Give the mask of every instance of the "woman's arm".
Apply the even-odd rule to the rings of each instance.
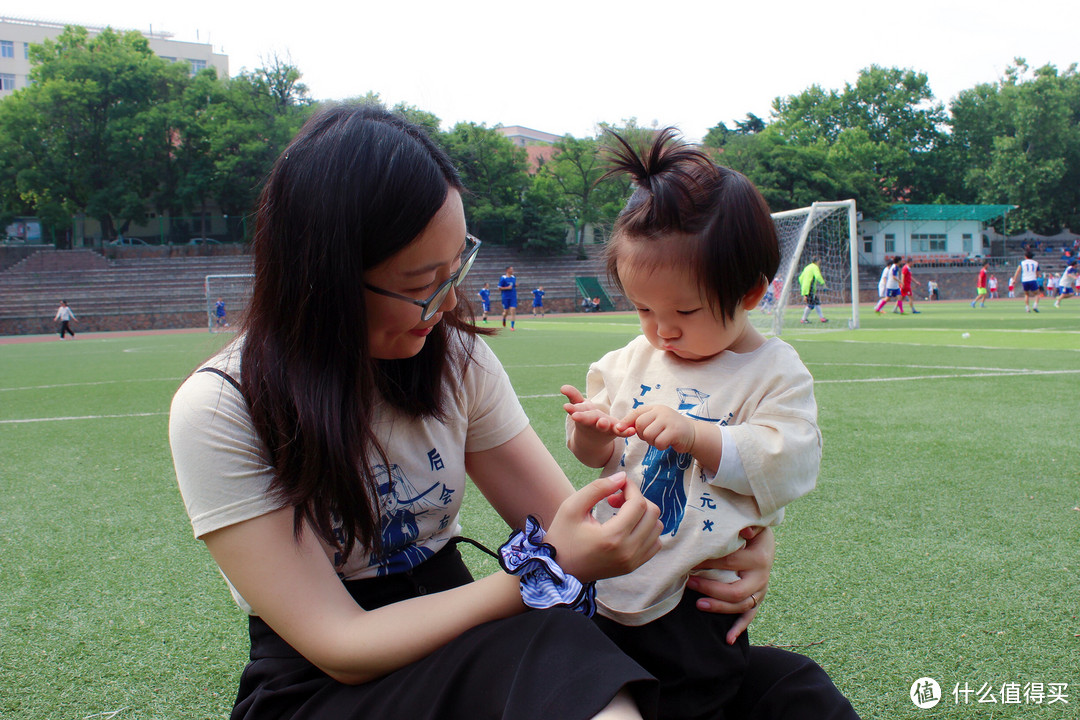
[[[549,532],[546,541],[557,548],[559,565],[580,579],[608,577],[630,572],[660,549],[659,534],[662,530],[657,507],[643,497],[635,484],[625,482],[625,475],[620,473],[608,478],[600,478],[576,493],[556,461],[530,426],[506,443],[485,451],[466,454],[466,468],[469,476],[504,520],[513,528],[523,528],[525,516],[534,515]],[[607,493],[588,495],[591,500],[584,513],[577,517],[576,538],[561,543],[552,535],[557,526],[549,519],[564,514],[568,496],[576,498],[588,488],[606,488]],[[613,497],[621,509],[616,517],[602,525],[591,516],[593,505]],[[596,551],[584,550],[591,545],[600,549]]]
[[[535,432],[530,427],[508,442],[490,450],[466,455],[466,466],[470,477],[508,524],[515,529],[523,526],[525,516],[532,514],[542,519],[553,515],[563,497],[572,492],[571,484]],[[744,530],[745,547],[727,556],[702,563],[698,569],[726,569],[736,571],[741,579],[733,584],[691,576],[690,587],[708,597],[699,600],[698,608],[704,611],[725,614],[742,614],[727,637],[730,644],[745,630],[756,613],[756,606],[765,596],[774,558],[775,544],[771,527],[758,532]],[[638,492],[635,486],[630,492]]]
[[[306,527],[298,540],[293,533],[293,509],[286,508],[209,533],[203,540],[225,575],[258,615],[303,656],[336,680],[351,684],[366,682],[423,657],[471,627],[523,611],[517,578],[501,572],[461,588],[404,601],[369,612],[360,608],[346,590],[316,537]],[[411,628],[409,633],[400,633],[401,627]]]
[[[306,526],[298,539],[293,532],[293,510],[285,508],[211,532],[202,537],[219,567],[251,608],[297,651],[337,681],[353,684],[369,681],[422,658],[474,626],[524,611],[517,577],[500,572],[457,588],[406,600],[367,612],[357,605],[338,578],[320,542]],[[557,549],[560,566],[584,582],[624,573],[646,561],[659,549],[660,523],[636,488],[629,489],[627,501],[634,509],[600,526],[589,513],[595,503],[624,487],[624,476],[596,480],[561,503],[545,538]]]
[[[511,529],[523,528],[526,516],[533,515],[546,527],[563,501],[574,493],[574,488],[561,468],[530,425],[508,442],[485,451],[465,454],[466,471],[474,483]]]

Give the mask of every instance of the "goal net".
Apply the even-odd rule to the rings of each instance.
[[[251,294],[251,289],[254,274],[219,274],[206,276],[204,285],[208,328],[210,333],[223,332],[233,332],[246,310]]]
[[[817,286],[815,290],[817,302],[824,306],[825,318],[853,329],[859,326],[858,303],[858,267],[856,213],[855,200],[818,202],[809,207],[788,211],[772,213],[782,254],[776,277],[760,306],[750,314],[755,327],[779,336],[785,328],[799,324],[806,306],[799,283],[799,273],[816,258],[825,282],[825,287]],[[819,318],[815,310],[807,319],[818,324]]]

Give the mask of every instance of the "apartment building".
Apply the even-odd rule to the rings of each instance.
[[[28,84],[31,65],[29,57],[29,45],[58,37],[65,29],[66,23],[0,16],[0,99]],[[137,31],[147,38],[149,46],[154,53],[167,60],[187,63],[192,73],[210,67],[216,67],[219,77],[228,77],[228,56],[215,52],[209,43],[190,42],[174,40],[171,32],[149,31]],[[86,26],[91,36],[104,30],[104,26]],[[123,32],[130,29],[114,27],[114,30]]]

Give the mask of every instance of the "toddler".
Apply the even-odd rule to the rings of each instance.
[[[785,504],[814,488],[822,453],[812,378],[793,348],[777,338],[766,339],[748,321],[748,313],[760,303],[779,265],[779,248],[768,206],[754,186],[741,174],[714,164],[704,153],[681,142],[669,127],[640,153],[616,134],[613,173],[628,173],[637,187],[617,219],[607,250],[608,274],[639,313],[642,335],[590,366],[585,393],[565,385],[568,446],[580,461],[607,474],[622,469],[661,510],[663,550],[632,574],[598,582],[599,623],[620,646],[661,681],[660,706],[670,718],[719,718],[741,681],[749,648],[745,632],[731,645],[725,639],[738,616],[709,614],[696,609],[698,594],[686,588],[687,579],[701,561],[729,553],[744,544],[739,532],[748,527],[779,524]],[[597,509],[598,520],[606,520],[617,510],[603,503]],[[738,577],[729,572],[719,578],[733,583]]]

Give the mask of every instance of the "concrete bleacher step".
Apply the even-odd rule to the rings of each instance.
[[[0,334],[52,331],[52,318],[61,298],[68,300],[85,329],[119,329],[146,327],[190,327],[200,325],[205,314],[204,278],[210,274],[249,274],[252,270],[251,255],[136,257],[109,259],[92,250],[42,250],[0,272]],[[541,284],[545,289],[545,304],[549,310],[576,311],[578,302],[575,276],[595,277],[608,289],[602,246],[587,247],[589,258],[579,261],[574,247],[563,256],[535,256],[510,248],[485,244],[468,279],[462,289],[474,305],[477,299],[474,293],[487,281],[491,287],[494,307],[499,308],[498,280],[508,265],[513,265],[518,280],[519,312],[528,313],[532,301],[531,290]]]

